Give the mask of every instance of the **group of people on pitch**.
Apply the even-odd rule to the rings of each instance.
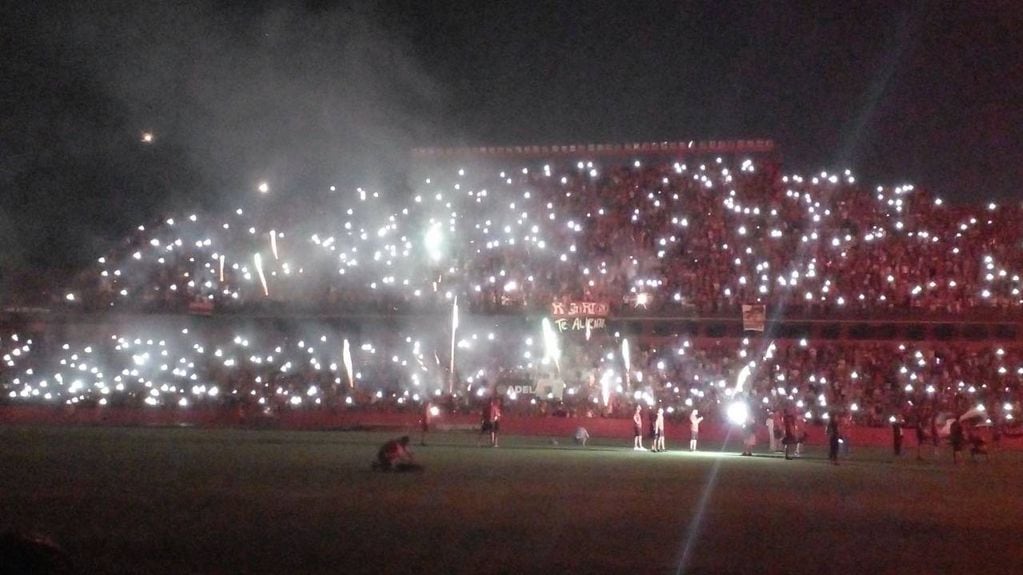
[[[664,409],[659,407],[656,412],[652,412],[648,419],[649,434],[651,445],[649,451],[656,452],[666,452],[664,428]],[[637,405],[633,417],[634,439],[634,451],[646,451],[643,442],[643,411],[641,405]],[[700,424],[704,418],[699,415],[698,409],[693,409],[690,415],[690,451],[696,451]]]

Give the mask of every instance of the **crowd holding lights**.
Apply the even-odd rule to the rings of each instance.
[[[342,333],[335,329],[277,328],[230,334],[210,328],[148,329],[90,336],[40,350],[17,334],[1,334],[0,384],[5,402],[119,404],[179,407],[236,402],[280,409],[381,405],[402,408],[448,392],[470,399],[493,394],[495,383],[516,379],[559,382],[527,400],[511,392],[505,399],[526,409],[565,409],[575,413],[618,413],[635,403],[664,406],[670,418],[692,409],[735,418],[787,407],[818,421],[835,408],[873,425],[924,404],[950,409],[984,406],[993,419],[1009,424],[1019,406],[1023,359],[1016,348],[983,349],[956,344],[676,339],[656,345],[603,333],[580,340],[559,335],[545,319],[527,327],[459,323],[459,301],[466,313],[527,311],[539,318],[556,299],[610,301],[613,313],[734,312],[741,303],[765,303],[770,310],[827,312],[1005,309],[1020,306],[1023,218],[1013,207],[952,208],[911,186],[863,190],[851,174],[781,175],[769,163],[708,160],[600,165],[593,162],[508,168],[460,168],[425,178],[406,198],[360,188],[346,194],[333,189],[315,212],[273,192],[265,181],[243,205],[223,214],[186,214],[139,226],[126,242],[72,282],[59,303],[72,309],[180,312],[198,304],[222,314],[252,309],[452,313],[450,331],[437,329],[433,318],[419,330]]]
[[[383,329],[351,339],[326,326],[252,327],[244,335],[221,328],[168,328],[90,336],[61,344],[46,354],[17,333],[1,337],[3,366],[0,377],[5,404],[117,405],[182,408],[206,406],[242,405],[267,411],[324,407],[414,409],[429,399],[447,403],[449,410],[471,409],[510,382],[549,383],[527,397],[510,391],[503,396],[510,411],[560,412],[580,416],[628,414],[635,404],[664,407],[669,418],[681,418],[693,409],[734,422],[787,408],[809,421],[820,421],[836,410],[865,425],[882,425],[892,416],[909,420],[923,406],[949,412],[980,408],[998,425],[1014,426],[1023,388],[1023,349],[995,347],[981,349],[941,343],[914,344],[792,340],[695,340],[679,337],[637,344],[611,334],[591,341],[560,339],[547,330],[485,324],[460,327],[453,359],[459,382],[452,397],[447,394],[451,380],[444,335],[428,329],[419,334]]]
[[[610,301],[616,313],[734,312],[743,302],[832,314],[896,310],[957,310],[1023,308],[1023,219],[1020,208],[990,205],[956,209],[909,185],[864,190],[851,174],[781,175],[770,166],[747,160],[732,168],[718,157],[701,161],[599,166],[592,162],[542,167],[460,169],[426,178],[404,199],[360,188],[349,193],[333,192],[313,211],[270,192],[265,181],[243,206],[223,214],[193,214],[144,225],[120,249],[99,259],[93,271],[72,284],[63,303],[80,307],[173,311],[202,300],[223,310],[258,308],[269,303],[324,310],[420,311],[445,309],[459,295],[469,310],[543,310],[556,298]]]
[[[0,339],[5,367],[0,376],[7,403],[44,402],[59,404],[178,406],[235,403],[272,407],[291,406],[350,405],[376,403],[399,406],[442,394],[447,385],[447,365],[439,360],[437,340],[398,334],[384,328],[372,336],[364,334],[352,343],[329,326],[284,328],[261,325],[244,334],[200,327],[162,328],[84,337],[56,345],[49,353],[33,353],[32,343],[13,333]],[[458,343],[458,363],[473,366],[464,378],[469,392],[490,391],[482,382],[488,377],[541,369],[543,351],[529,338],[519,340],[516,347],[498,340],[494,333],[465,329]],[[499,349],[513,350],[505,366],[490,361]]]

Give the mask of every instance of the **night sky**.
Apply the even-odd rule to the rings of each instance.
[[[403,180],[408,149],[415,145],[536,144],[769,137],[779,142],[786,170],[853,169],[863,182],[886,184],[913,182],[952,200],[1018,199],[1023,173],[1023,5],[1018,2],[813,3],[565,2],[151,2],[94,0],[86,2],[8,2],[0,14],[0,276],[12,270],[72,270],[142,222],[161,214],[228,205],[263,180],[300,201],[329,186],[394,186]],[[154,143],[140,142],[143,131],[153,131]]]

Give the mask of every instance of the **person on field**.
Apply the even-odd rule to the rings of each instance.
[[[753,456],[753,449],[756,444],[756,420],[751,416],[744,422],[742,427],[743,439],[743,451],[740,455],[747,456]]]
[[[693,409],[690,415],[690,428],[691,432],[690,447],[690,451],[695,452],[697,449],[699,430],[700,424],[704,418],[700,416],[698,409]]]
[[[495,397],[485,406],[482,415],[481,438],[485,434],[489,433],[490,447],[498,447],[498,436],[500,428],[501,412],[501,407],[499,399]]]
[[[409,436],[402,436],[402,437],[390,440],[383,444],[379,449],[377,454],[377,458],[373,465],[374,469],[382,471],[396,471],[400,472],[411,471],[418,471],[423,468],[414,461],[413,455],[409,447],[410,441]]]
[[[896,457],[900,457],[902,453],[903,433],[901,421],[897,416],[892,416],[890,420],[892,432],[893,444],[893,452]]]
[[[574,442],[578,445],[585,447],[590,437],[590,435],[585,427],[579,426],[575,431],[573,438]]]
[[[642,429],[642,406],[637,405],[633,416],[634,438],[634,450],[646,450],[643,446],[642,439],[643,430]]]
[[[421,439],[420,444],[422,446],[426,446],[426,438],[429,431],[434,413],[435,407],[432,402],[433,401],[428,400],[423,403],[422,410],[420,417],[420,435]]]
[[[949,437],[952,448],[953,454],[953,462],[957,464],[959,461],[959,455],[963,449],[965,442],[965,436],[962,424],[960,421],[958,416],[955,416],[951,424]]]
[[[790,451],[795,448],[797,442],[796,429],[796,419],[789,409],[785,409],[782,420],[783,422],[783,435],[782,440],[784,452],[784,456],[787,461],[792,459]]]
[[[654,434],[652,451],[657,452],[661,452],[666,451],[665,445],[664,428],[664,409],[659,407],[654,418]]]
[[[834,465],[838,465],[838,459],[841,434],[839,426],[839,417],[837,413],[831,411],[826,428],[826,432],[829,444],[829,461]]]
[[[795,418],[795,428],[796,438],[795,457],[802,457],[803,446],[804,446],[808,437],[808,433],[806,429],[806,422],[804,417],[798,414]]]

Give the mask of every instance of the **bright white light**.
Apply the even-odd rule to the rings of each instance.
[[[727,409],[727,416],[730,422],[736,425],[741,425],[745,424],[749,417],[749,409],[746,403],[741,401],[736,401],[729,405]]]
[[[430,258],[436,262],[443,258],[442,248],[444,239],[441,224],[435,223],[429,227],[424,236],[424,246]]]

